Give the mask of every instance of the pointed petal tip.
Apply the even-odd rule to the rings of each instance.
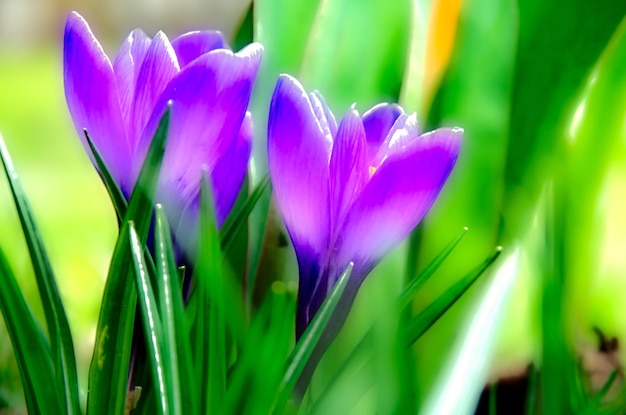
[[[260,64],[263,54],[264,50],[263,45],[257,42],[253,42],[245,47],[235,54],[237,56],[248,59],[258,68]]]

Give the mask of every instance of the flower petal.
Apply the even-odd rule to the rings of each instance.
[[[330,110],[323,97],[318,91],[313,91],[310,95],[309,93],[310,100],[316,116],[325,134],[335,137],[337,132],[337,123],[333,114]]]
[[[260,63],[262,48],[259,44],[254,44],[236,54],[226,49],[214,50],[195,60],[181,71],[170,83],[163,93],[141,138],[134,161],[133,172],[136,178],[160,118],[164,111],[168,101],[172,101],[168,141],[161,172],[161,179],[165,185],[175,186],[180,197],[186,200],[193,199],[197,194],[200,184],[202,166],[211,171],[237,138],[246,113],[254,80]]]
[[[369,166],[367,158],[366,135],[364,127],[357,111],[353,108],[347,112],[340,124],[333,145],[330,163],[330,196],[331,234],[335,234],[341,224],[349,208],[369,178]]]
[[[197,31],[186,33],[176,38],[171,42],[178,60],[181,69],[191,62],[200,56],[214,49],[229,48],[221,32],[217,31],[210,31]]]
[[[322,261],[321,256],[327,253],[330,234],[329,203],[328,199],[329,185],[329,165],[332,142],[332,138],[324,132],[316,115],[310,99],[300,83],[293,76],[281,75],[277,82],[270,105],[268,128],[268,155],[269,169],[274,188],[274,194],[287,229],[294,244],[300,267],[301,279],[301,288],[311,281],[303,281],[303,271]]]
[[[382,103],[375,106],[366,112],[362,118],[363,123],[366,133],[369,150],[369,159],[372,159],[381,145],[385,140],[390,130],[400,115],[404,113],[403,109],[397,104]]]
[[[159,32],[153,39],[145,55],[137,76],[133,98],[129,127],[129,141],[133,150],[137,144],[139,139],[147,123],[160,96],[170,81],[179,71],[179,66],[173,49],[169,41],[164,33]]]
[[[131,110],[131,105],[135,89],[136,81],[142,64],[151,42],[151,40],[141,29],[135,29],[129,35],[122,44],[116,56],[113,66],[120,98],[121,110],[125,122],[126,130],[128,130],[129,119]]]
[[[335,268],[342,269],[351,261],[355,262],[354,274],[363,278],[380,259],[407,237],[428,211],[445,183],[454,165],[459,152],[463,130],[458,128],[452,129],[441,129],[422,135],[400,151],[389,156],[372,177],[349,212],[338,243],[339,251]]]
[[[119,186],[126,192],[130,190],[128,186],[130,154],[122,117],[114,73],[110,61],[84,19],[73,11],[68,17],[65,29],[64,40],[64,86],[68,107],[78,134],[93,162],[92,155],[84,135],[84,129],[86,129]]]
[[[239,132],[237,139],[233,141],[231,145],[224,154],[217,162],[211,172],[211,176],[214,192],[216,208],[216,212],[218,227],[222,224],[230,212],[240,191],[242,185],[246,175],[249,160],[252,146],[253,133],[252,118],[251,114],[247,112]]]

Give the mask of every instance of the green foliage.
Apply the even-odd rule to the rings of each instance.
[[[146,241],[152,213],[152,209],[160,165],[163,157],[169,122],[169,108],[162,117],[148,152],[129,202],[112,258],[104,292],[96,336],[96,341],[89,374],[89,389],[93,392],[88,395],[87,410],[90,414],[107,413],[111,412],[122,413],[126,404],[127,381],[137,295],[131,272],[134,267],[129,236],[130,221],[134,223],[142,246]]]
[[[65,399],[63,405],[68,413],[79,413],[78,384],[73,343],[67,318],[57,287],[50,263],[33,216],[27,199],[4,142],[0,135],[0,155],[11,189],[31,258],[31,263],[34,269],[47,323],[51,349],[50,354],[53,364],[55,378],[53,383],[56,395]]]

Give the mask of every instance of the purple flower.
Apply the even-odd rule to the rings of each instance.
[[[350,262],[354,262],[354,268],[347,289],[354,295],[365,277],[384,256],[406,238],[431,207],[449,175],[458,156],[463,131],[459,128],[445,128],[419,135],[415,113],[407,116],[397,104],[382,104],[375,106],[362,116],[352,107],[338,125],[332,113],[318,93],[307,94],[300,83],[290,76],[281,75],[275,89],[270,108],[268,131],[269,168],[276,199],[286,226],[294,245],[299,267],[299,286],[296,331],[299,337],[317,311],[329,290]]]
[[[250,114],[246,112],[262,52],[261,45],[254,43],[237,53],[228,50],[221,33],[213,31],[189,32],[170,41],[161,31],[152,39],[140,30],[133,30],[122,44],[113,62],[108,58],[86,22],[79,14],[72,12],[67,19],[64,40],[64,80],[67,103],[78,134],[91,158],[93,159],[82,130],[86,129],[126,198],[130,197],[148,148],[167,103],[171,101],[170,128],[157,193],[157,201],[163,203],[176,234],[183,235],[189,240],[196,227],[202,170],[207,169],[212,180],[218,225],[222,223],[232,207],[246,174],[251,147],[252,131]]]

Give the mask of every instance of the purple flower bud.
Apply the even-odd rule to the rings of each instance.
[[[408,115],[397,104],[378,104],[362,116],[352,107],[338,125],[332,113],[318,93],[307,94],[300,83],[290,76],[281,75],[275,89],[270,108],[268,131],[269,168],[275,196],[287,229],[294,244],[299,268],[299,285],[296,332],[299,337],[316,313],[327,293],[350,262],[355,262],[348,289],[355,293],[365,277],[384,256],[406,238],[429,210],[446,181],[458,156],[463,130],[459,128],[444,128],[423,134],[418,133],[416,114]]]
[[[200,184],[203,168],[211,174],[218,224],[222,223],[231,209],[245,177],[251,148],[252,134],[250,114],[246,112],[253,84],[261,61],[262,45],[254,43],[235,54],[228,49],[220,32],[201,31],[184,34],[171,42],[161,31],[152,39],[140,30],[133,30],[122,44],[112,63],[82,17],[73,11],[67,19],[64,38],[64,81],[67,104],[79,137],[93,160],[83,133],[86,129],[123,193],[128,199],[133,189],[150,143],[168,102],[172,102],[167,145],[158,186],[156,201],[163,204],[178,243],[194,249]]]

